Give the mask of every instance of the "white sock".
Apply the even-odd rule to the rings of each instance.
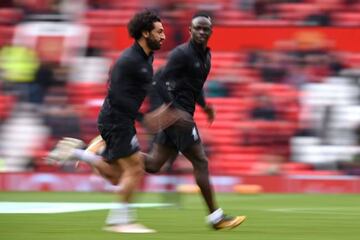
[[[214,224],[218,223],[219,222],[223,219],[224,213],[222,209],[220,208],[218,209],[210,214],[211,215],[208,215],[206,219],[207,223]]]
[[[74,157],[79,160],[87,163],[92,164],[97,161],[102,160],[102,158],[101,156],[90,152],[82,149],[75,149],[73,153]]]
[[[106,220],[106,224],[108,225],[112,225],[129,224],[134,222],[136,218],[136,213],[135,209],[131,208],[128,203],[121,203],[117,208],[111,209],[110,210],[108,216]]]

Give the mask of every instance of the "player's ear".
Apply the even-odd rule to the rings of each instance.
[[[144,38],[148,38],[150,34],[150,32],[148,31],[144,31],[143,30],[142,35]]]

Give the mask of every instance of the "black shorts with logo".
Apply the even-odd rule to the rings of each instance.
[[[98,124],[98,128],[102,137],[106,143],[106,147],[102,155],[108,163],[112,163],[120,158],[128,157],[129,156],[140,150],[139,143],[136,134],[136,130],[133,124],[128,126],[124,125],[112,125]]]
[[[175,124],[156,134],[154,141],[155,143],[171,147],[176,149],[181,152],[185,150],[190,146],[194,144],[201,143],[201,140],[196,124],[192,118],[191,121],[187,121],[186,126],[179,124]]]

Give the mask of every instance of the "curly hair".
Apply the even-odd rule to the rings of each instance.
[[[143,31],[150,31],[154,29],[154,22],[161,22],[161,21],[160,17],[153,12],[149,11],[150,10],[145,10],[134,15],[130,21],[127,26],[128,30],[130,36],[136,40],[140,39]]]

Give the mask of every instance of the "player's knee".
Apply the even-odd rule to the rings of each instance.
[[[201,158],[203,159],[198,159],[198,161],[195,161],[194,164],[194,169],[196,170],[203,171],[207,171],[208,169],[208,160],[205,158]]]
[[[152,174],[158,173],[160,169],[157,165],[155,161],[155,158],[153,156],[147,155],[144,162],[144,168],[147,173]]]
[[[117,178],[113,176],[103,175],[103,177],[109,181],[112,185],[118,185],[119,183],[119,178]]]

